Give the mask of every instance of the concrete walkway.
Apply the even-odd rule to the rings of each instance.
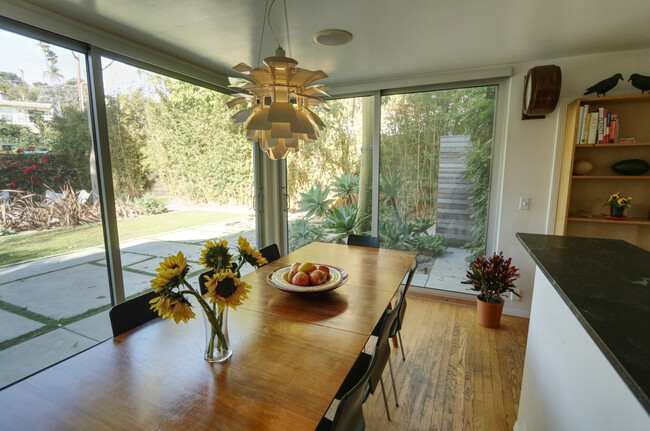
[[[112,337],[108,312],[110,297],[103,246],[7,266],[0,268],[0,342],[24,336],[24,341],[0,351],[0,388]],[[253,215],[176,231],[157,234],[120,243],[125,293],[128,297],[148,290],[161,260],[181,250],[191,266],[189,279],[196,285],[198,274],[204,270],[197,263],[206,240],[226,238],[231,246],[236,246],[238,236],[244,236],[255,247],[255,220]],[[460,249],[449,249],[445,255],[437,259],[430,274],[415,274],[412,285],[468,293],[465,285],[460,284],[467,267],[467,251]],[[253,269],[245,266],[244,274]]]

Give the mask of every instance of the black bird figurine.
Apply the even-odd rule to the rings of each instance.
[[[598,97],[602,94],[604,97],[606,92],[612,89],[617,85],[619,80],[625,80],[620,72],[614,75],[604,80],[603,80],[588,88],[584,94],[585,95],[596,92]]]
[[[646,76],[635,73],[630,76],[627,82],[631,81],[632,85],[636,88],[641,90],[643,95],[645,91],[650,91],[650,76]]]

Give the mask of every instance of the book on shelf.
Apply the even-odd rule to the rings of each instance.
[[[595,144],[596,142],[598,130],[598,111],[593,111],[595,112],[590,113],[588,117],[588,123],[587,144]]]
[[[576,137],[575,144],[577,145],[582,144],[583,129],[583,125],[584,121],[583,116],[585,109],[585,105],[581,105],[579,110],[578,117],[578,123],[576,131]]]
[[[588,119],[589,113],[589,104],[586,104],[581,107],[585,109],[582,112],[582,121],[580,133],[580,144],[586,144],[587,140]]]
[[[609,135],[609,139],[608,142],[618,142],[619,139],[618,134],[619,129],[618,124],[618,118],[616,114],[615,114],[611,116]]]
[[[635,137],[621,137],[617,139],[619,143],[635,143],[637,142]]]
[[[605,108],[602,107],[598,108],[597,130],[597,134],[596,143],[600,144],[605,142],[604,141],[604,130],[605,126],[604,122],[605,114]]]

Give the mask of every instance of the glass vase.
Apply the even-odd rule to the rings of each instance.
[[[225,307],[221,313],[216,313],[216,325],[213,325],[205,314],[203,314],[206,332],[206,344],[204,357],[206,361],[213,363],[219,363],[227,360],[232,354],[232,352],[228,336],[228,325],[227,321],[228,307]]]

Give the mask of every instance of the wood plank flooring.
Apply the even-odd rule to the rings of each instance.
[[[411,431],[474,430],[496,431],[512,429],[516,420],[524,361],[528,324],[528,319],[503,315],[500,329],[486,329],[476,324],[475,308],[409,297],[402,334],[407,359],[403,362],[399,348],[393,348],[391,355],[400,405],[396,408],[388,366],[385,371],[384,378],[392,421],[387,419],[380,391],[370,397],[363,408],[368,430],[407,430]]]

